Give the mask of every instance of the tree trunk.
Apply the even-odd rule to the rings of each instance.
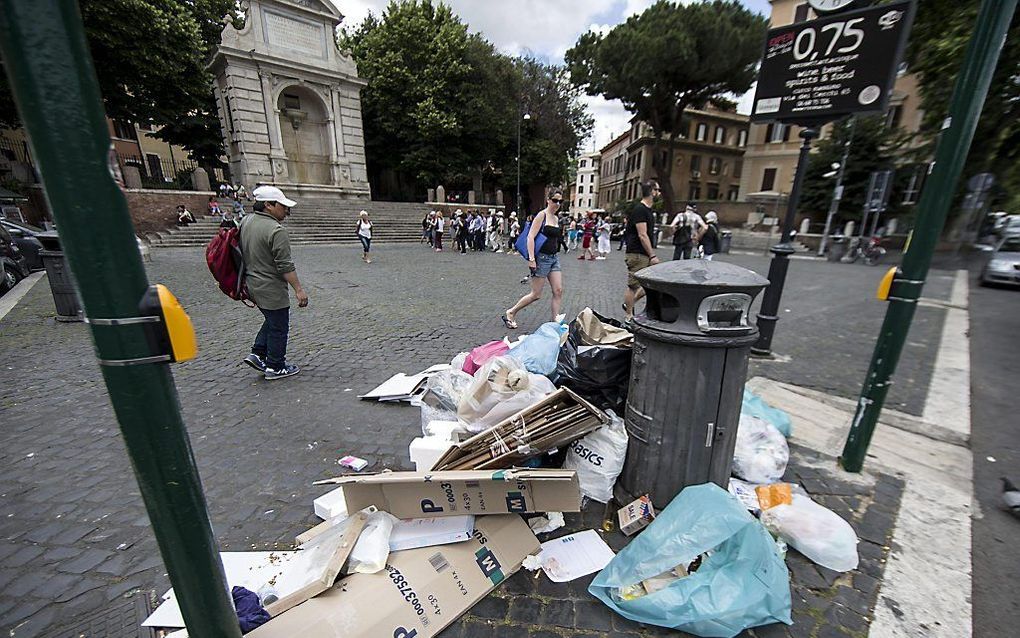
[[[673,216],[675,195],[671,179],[674,158],[673,140],[675,133],[670,133],[669,145],[668,149],[664,149],[662,133],[656,130],[653,164],[663,200],[663,208],[669,218]],[[667,162],[661,162],[660,160],[663,149],[667,151]]]

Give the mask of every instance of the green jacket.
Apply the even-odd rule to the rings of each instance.
[[[241,225],[241,247],[246,268],[246,282],[250,297],[258,307],[268,310],[282,309],[290,306],[288,287],[283,275],[296,270],[291,254],[288,231],[273,217],[266,212],[257,212],[245,217]]]

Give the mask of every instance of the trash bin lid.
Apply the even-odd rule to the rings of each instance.
[[[664,262],[638,271],[635,275],[643,287],[666,291],[673,291],[685,288],[708,288],[739,292],[756,292],[768,285],[769,281],[764,277],[753,271],[730,263],[703,259],[690,259]]]

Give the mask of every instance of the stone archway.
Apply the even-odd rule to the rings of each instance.
[[[292,182],[314,184],[331,184],[330,145],[329,121],[327,108],[320,97],[306,87],[293,85],[283,89],[278,96],[277,105],[283,149],[287,157],[289,178]]]

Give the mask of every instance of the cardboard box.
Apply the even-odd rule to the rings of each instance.
[[[517,570],[525,557],[540,551],[538,540],[519,515],[479,517],[472,539],[451,545],[415,549],[391,554],[386,569],[374,574],[355,574],[345,578],[327,592],[303,603],[247,634],[247,638],[428,638],[435,636]]]
[[[618,519],[620,531],[629,536],[644,528],[655,518],[655,514],[653,506],[648,495],[644,495],[622,508],[618,509]]]
[[[495,471],[455,471],[423,473],[413,472],[396,472],[338,477],[315,483],[320,484],[332,483],[342,485],[347,511],[356,511],[372,505],[399,518],[416,518],[467,515],[540,513],[549,511],[580,512],[581,498],[577,476],[575,470],[543,469],[514,469]]]

